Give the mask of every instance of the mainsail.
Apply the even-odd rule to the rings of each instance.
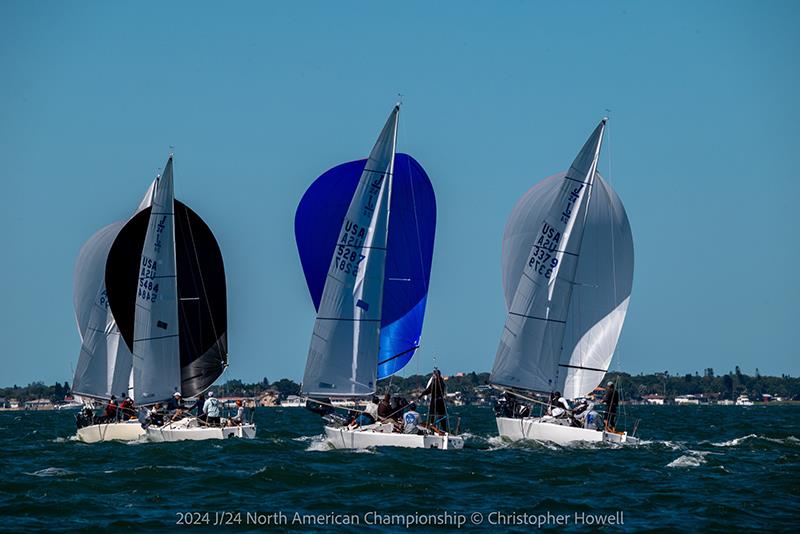
[[[509,220],[503,242],[503,274],[508,314],[491,377],[493,383],[507,387],[543,392],[559,390],[569,398],[585,395],[601,381],[616,347],[630,296],[633,270],[633,249],[631,233],[624,207],[612,188],[597,174],[596,170],[605,124],[603,120],[590,137],[567,173],[551,177],[533,187],[518,203]]]
[[[171,156],[153,191],[153,207],[144,209],[131,218],[119,232],[108,255],[105,272],[109,302],[124,342],[136,355],[134,385],[135,391],[152,394],[136,400],[142,405],[164,400],[178,390],[186,397],[205,391],[222,373],[227,363],[227,319],[226,286],[223,259],[217,242],[209,227],[195,212],[172,196],[172,160]]]
[[[108,398],[112,395],[130,394],[129,386],[132,369],[132,354],[125,343],[121,342],[119,330],[110,308],[104,279],[106,262],[111,246],[125,222],[118,221],[103,228],[93,235],[80,250],[76,263],[74,277],[74,305],[77,323],[82,342],[81,349],[73,380],[72,391],[83,396],[93,398]],[[140,202],[137,212],[148,207],[151,201],[153,184]]]
[[[180,390],[179,338],[177,276],[175,252],[174,194],[173,187],[172,158],[170,157],[162,175],[157,182],[153,197],[148,226],[139,264],[139,282],[137,290],[132,351],[133,355],[134,387],[135,397],[141,405],[169,398],[173,393]]]
[[[387,244],[399,107],[396,106],[390,115],[366,163],[338,234],[336,247],[330,260],[310,345],[303,381],[303,393],[310,395],[337,396],[363,396],[374,392],[377,374],[387,249]]]

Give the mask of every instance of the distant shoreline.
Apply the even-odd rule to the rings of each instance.
[[[712,368],[705,368],[703,374],[672,375],[667,372],[644,375],[632,375],[620,372],[608,372],[596,392],[602,394],[602,387],[608,380],[615,383],[624,403],[657,405],[666,404],[704,405],[713,404],[753,403],[766,404],[800,402],[800,379],[786,375],[780,377],[756,375],[745,375],[738,366],[731,372],[718,376]],[[74,400],[68,382],[48,386],[41,382],[34,382],[23,387],[15,386],[0,388],[0,410],[23,410],[54,409]],[[258,382],[248,384],[235,378],[211,387],[218,397],[244,398],[262,406],[288,405],[286,398],[301,395],[300,384],[285,378],[272,382],[264,378]],[[490,405],[501,391],[489,384],[490,373],[460,372],[445,377],[448,400],[454,405]],[[389,394],[409,398],[418,398],[425,388],[430,374],[403,377],[395,376],[379,382],[375,395]],[[296,399],[291,405],[297,405]]]

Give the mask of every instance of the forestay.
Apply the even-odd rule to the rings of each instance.
[[[362,396],[375,392],[383,299],[383,286],[387,249],[387,240],[399,107],[394,107],[368,159],[341,226],[336,248],[330,262],[311,341],[303,381],[303,393],[310,395],[337,396]]]
[[[543,392],[561,390],[569,399],[586,394],[599,383],[610,363],[622,326],[632,285],[633,249],[631,233],[624,207],[614,191],[595,171],[604,128],[604,122],[597,127],[567,173],[553,176],[536,185],[518,202],[507,224],[503,245],[503,278],[508,314],[491,377],[492,382],[503,386]]]

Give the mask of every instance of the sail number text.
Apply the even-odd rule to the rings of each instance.
[[[344,230],[341,238],[337,244],[334,262],[336,268],[348,274],[357,275],[359,266],[361,262],[365,257],[360,251],[366,236],[366,229],[346,220]]]
[[[539,236],[532,248],[531,256],[528,262],[528,266],[535,272],[549,279],[553,272],[559,261],[554,254],[557,250],[562,234],[549,224],[544,222]]]
[[[142,262],[137,293],[138,297],[146,301],[155,302],[159,291],[159,284],[153,282],[156,276],[157,261],[142,255]]]

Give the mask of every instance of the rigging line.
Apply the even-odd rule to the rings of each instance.
[[[208,312],[215,340],[214,344],[219,347],[220,336],[215,323],[208,296],[203,275],[195,240],[189,216],[188,206],[186,206],[184,211],[190,236],[191,244],[200,278],[201,287],[203,292],[205,302]],[[225,362],[225,367],[227,367],[227,362]]]
[[[407,154],[407,166],[409,174],[409,180],[411,187],[413,212],[414,216],[416,236],[417,238],[417,247],[419,255],[419,261],[420,273],[423,274],[422,279],[426,295],[428,291],[428,281],[424,275],[425,271],[424,267],[423,256],[421,245],[421,239],[419,221],[418,212],[416,204],[416,198],[413,178],[411,172],[411,156]]]

